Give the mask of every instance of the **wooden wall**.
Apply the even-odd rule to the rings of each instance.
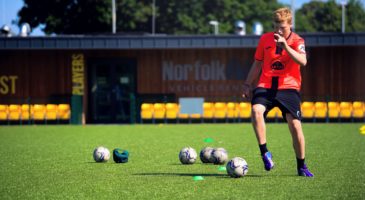
[[[35,101],[40,103],[48,101],[52,96],[57,97],[62,97],[71,94],[71,56],[68,52],[58,51],[0,51],[0,102],[5,103],[11,102],[18,103],[22,103],[26,98],[31,98]]]
[[[175,93],[177,97],[193,97],[202,96],[211,101],[230,100],[240,100],[242,85],[252,62],[255,49],[178,49],[174,50],[86,50],[82,51],[42,50],[30,50],[0,51],[0,103],[7,103],[19,101],[22,99],[31,98],[36,100],[40,103],[49,101],[51,97],[64,97],[71,96],[72,88],[71,58],[73,53],[84,53],[86,66],[89,58],[137,58],[137,90],[139,94],[160,94]],[[317,47],[307,48],[308,54],[308,65],[302,69],[303,82],[302,89],[302,100],[365,100],[365,85],[364,81],[365,67],[362,60],[365,55],[365,46],[348,46],[346,47]],[[87,82],[87,73],[84,80]]]
[[[360,100],[365,101],[365,64],[363,60],[365,55],[365,46],[357,47],[347,46],[349,47],[324,47],[308,48],[308,65],[302,69],[303,84],[302,87],[302,95],[304,99],[311,100],[327,100],[342,101],[347,100],[351,101],[356,100]]]

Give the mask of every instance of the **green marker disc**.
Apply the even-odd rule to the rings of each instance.
[[[200,181],[205,179],[201,176],[194,176],[193,179],[195,181]]]

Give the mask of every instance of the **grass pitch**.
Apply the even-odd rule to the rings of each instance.
[[[296,172],[296,162],[291,142],[291,138],[286,124],[267,124],[268,149],[273,153],[276,168],[269,172],[265,171],[260,157],[257,142],[250,124],[215,124],[169,125],[140,125],[106,126],[102,125],[84,126],[0,126],[0,150],[1,154],[0,171],[0,199],[267,199],[365,199],[365,135],[359,134],[359,127],[363,124],[303,124],[307,147],[306,158],[308,166],[315,175],[314,178],[297,177]],[[199,158],[194,165],[181,165],[177,156],[181,148],[189,145],[199,152],[204,146],[225,147],[230,158],[237,156],[245,158],[249,165],[248,175],[239,179],[230,178],[225,171],[218,171],[219,165],[202,164]],[[105,163],[95,163],[92,156],[93,149],[101,144],[111,151],[117,147],[129,150],[130,154],[129,162],[125,164],[115,164],[112,159]],[[203,176],[204,180],[194,181],[193,176]],[[205,138],[213,138],[213,143],[206,143]]]

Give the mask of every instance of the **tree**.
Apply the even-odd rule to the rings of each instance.
[[[342,22],[342,9],[340,4],[336,4],[335,0],[331,0],[327,2],[310,1],[312,2],[303,5],[303,7],[296,12],[296,30],[299,32],[341,32]],[[346,7],[346,32],[365,32],[365,12],[362,5],[360,1],[356,0],[350,0]]]
[[[347,6],[346,19],[346,32],[365,32],[365,11],[363,6],[360,1],[351,0]]]
[[[170,34],[208,34],[213,32],[211,27],[208,22],[216,19],[219,23],[220,34],[234,33],[234,22],[237,20],[245,20],[248,33],[252,32],[252,26],[254,22],[258,21],[262,23],[265,31],[271,31],[272,27],[271,21],[272,11],[283,5],[274,0],[182,0],[156,0],[156,32]],[[41,24],[45,26],[44,31],[48,34],[77,34],[100,33],[111,33],[111,0],[24,0],[24,7],[18,12],[19,18],[18,24],[28,22],[32,27],[36,27]],[[117,6],[117,31],[125,33],[150,33],[152,29],[152,0],[116,0]]]
[[[44,33],[49,34],[53,33],[60,34],[77,34],[90,33],[105,32],[111,29],[110,26],[111,13],[109,11],[111,7],[109,0],[52,0],[53,1],[45,0],[24,0],[24,7],[18,12],[19,18],[18,24],[25,22],[29,23],[31,27],[36,27],[41,24],[45,24]]]
[[[116,0],[117,8],[117,32],[131,33],[132,32],[143,33],[150,32],[151,30],[152,5],[152,0]],[[108,0],[109,3],[112,0]]]
[[[221,34],[227,34],[234,33],[234,22],[237,20],[245,20],[247,32],[252,32],[252,26],[254,22],[258,21],[262,23],[264,27],[264,30],[272,30],[272,21],[271,23],[272,12],[283,5],[278,3],[277,0],[232,0],[228,1],[224,0],[190,0],[181,1],[177,0],[161,1],[156,0],[157,10],[156,27],[158,33],[177,34],[208,34],[213,32],[213,28],[209,25],[209,21],[215,20],[219,22],[219,30]]]

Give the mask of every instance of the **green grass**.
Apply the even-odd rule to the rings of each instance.
[[[286,124],[268,124],[268,146],[274,157],[276,168],[269,173],[264,170],[255,136],[250,124],[198,124],[194,125],[140,125],[106,126],[102,125],[84,126],[0,126],[0,150],[1,154],[0,171],[0,199],[267,199],[365,199],[365,135],[359,134],[359,127],[363,124],[303,124],[307,147],[306,158],[308,166],[315,175],[314,178],[297,177],[296,172],[296,163],[289,132]],[[235,179],[228,177],[225,172],[219,171],[217,165],[204,164],[198,159],[194,165],[181,165],[178,159],[179,150],[185,146],[191,146],[199,152],[204,146],[221,147],[227,149],[230,158],[237,156],[245,158],[249,165],[249,171],[246,177]],[[112,159],[106,163],[94,163],[92,156],[93,149],[100,144],[110,149],[120,147],[130,151],[129,163],[124,164],[115,164]],[[195,175],[202,175],[205,180],[199,181],[192,180]],[[207,144],[203,141],[207,138],[212,138],[215,142]]]

